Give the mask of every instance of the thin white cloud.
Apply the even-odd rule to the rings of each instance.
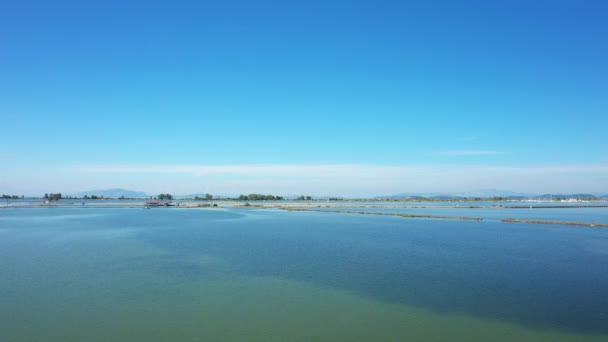
[[[71,167],[68,170],[80,173],[109,174],[141,174],[188,175],[196,177],[232,177],[236,179],[244,177],[265,178],[345,180],[372,180],[376,181],[411,178],[446,178],[466,175],[479,174],[500,176],[529,175],[578,174],[597,173],[601,175],[608,175],[608,164],[559,165],[537,166],[504,166],[482,165],[452,165],[448,164],[426,165],[383,165],[361,164],[246,164],[238,165],[95,165]]]
[[[488,150],[450,150],[446,151],[440,151],[435,153],[439,155],[452,156],[469,156],[490,155],[497,155],[504,154],[508,153],[504,151]]]
[[[27,193],[62,192],[76,192],[98,188],[108,188],[121,187],[141,190],[151,194],[160,193],[188,194],[193,193],[233,194],[248,193],[271,193],[279,195],[307,194],[315,196],[328,195],[362,197],[407,192],[460,192],[488,188],[499,188],[522,192],[608,192],[608,164],[527,166],[468,165],[450,164],[419,165],[321,164],[244,164],[222,165],[86,165],[45,169],[45,177],[40,178],[38,173],[25,171],[8,177],[0,181],[0,188],[5,188],[9,184]],[[8,183],[2,187],[1,181]]]
[[[362,177],[366,178],[379,176],[388,177],[397,177],[425,172],[429,166],[390,166],[359,164],[244,164],[242,165],[118,165],[102,165],[80,166],[74,169],[78,171],[92,173],[145,173],[168,174],[189,174],[195,176],[211,176],[224,175],[274,177],[338,178],[342,179],[354,177],[358,178]]]

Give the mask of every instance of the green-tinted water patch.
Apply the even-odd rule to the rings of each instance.
[[[243,274],[286,278],[344,290],[387,302],[415,306],[440,313],[464,313],[480,317],[505,320],[539,329],[558,329],[592,333],[606,333],[605,321],[608,304],[605,294],[608,282],[605,269],[606,255],[597,252],[597,246],[608,240],[606,233],[590,230],[549,230],[531,225],[512,227],[496,222],[448,222],[433,220],[406,220],[398,218],[370,217],[321,213],[267,213],[267,219],[253,224],[245,220],[226,226],[218,225],[190,232],[188,242],[176,237],[174,233],[156,235],[152,240],[161,238],[165,247],[183,253],[196,253],[202,251],[208,254],[220,255]]]

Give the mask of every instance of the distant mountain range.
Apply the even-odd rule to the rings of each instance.
[[[523,199],[548,200],[571,199],[608,199],[608,194],[602,193],[596,193],[554,194],[541,194],[543,195],[524,193],[520,193],[504,190],[485,189],[487,190],[472,191],[470,192],[448,192],[442,193],[438,192],[422,193],[403,193],[386,196],[377,196],[376,199],[402,199],[407,198],[414,199],[421,198],[444,199],[448,200],[452,199],[473,198],[484,198],[501,197],[514,200]]]
[[[143,192],[133,191],[124,189],[116,188],[113,189],[101,190],[94,190],[81,192],[73,195],[79,197],[84,197],[85,195],[90,196],[102,196],[105,198],[118,198],[122,197],[129,198],[146,198],[151,197]]]

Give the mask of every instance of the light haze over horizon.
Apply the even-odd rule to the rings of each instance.
[[[419,192],[471,192],[487,188],[529,193],[608,193],[608,43],[608,1],[311,1],[303,2],[237,1],[209,2],[187,1],[106,1],[99,3],[24,1],[4,3],[0,18],[0,193],[37,196],[50,192],[73,193],[95,189],[122,188],[150,193],[270,194],[328,196],[371,196]]]

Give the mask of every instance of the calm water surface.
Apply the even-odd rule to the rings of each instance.
[[[415,208],[397,208],[385,207],[383,208],[314,208],[312,209],[323,211],[375,212],[384,213],[399,213],[421,215],[437,215],[454,216],[477,217],[492,221],[500,220],[506,218],[510,218],[557,221],[599,223],[608,223],[608,208],[533,208],[517,209],[505,207],[501,208]]]
[[[493,220],[475,222],[324,213],[245,209],[188,209],[27,208],[0,210],[0,341],[59,341],[294,340],[451,340],[606,341],[608,337],[608,229],[503,223]],[[563,215],[576,221],[605,220],[605,211],[578,209],[538,212],[523,217],[557,219]],[[452,209],[438,210],[437,214],[449,215]]]

